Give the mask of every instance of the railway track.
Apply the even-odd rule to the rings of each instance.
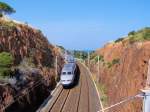
[[[48,103],[46,108],[44,107],[39,111],[37,112],[97,112],[100,108],[99,100],[96,91],[95,87],[90,77],[89,73],[85,67],[82,64],[78,63],[79,68],[80,72],[78,72],[79,78],[78,82],[75,86],[75,87],[68,89],[63,89],[63,88],[60,84],[59,86]]]

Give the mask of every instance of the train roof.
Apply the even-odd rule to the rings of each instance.
[[[72,71],[74,68],[76,64],[74,63],[69,63],[65,64],[62,70],[63,71]]]

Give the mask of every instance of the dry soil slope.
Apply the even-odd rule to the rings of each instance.
[[[97,50],[96,53],[104,57],[104,61],[103,63],[101,62],[99,78],[101,82],[105,84],[107,89],[108,100],[108,105],[113,104],[121,100],[125,97],[134,95],[140,92],[140,88],[141,89],[145,86],[145,82],[147,77],[147,73],[148,61],[150,58],[150,41],[148,40],[137,41],[137,40],[133,42],[128,38],[121,41],[119,42],[106,44],[103,48]],[[110,112],[140,112],[141,108],[142,108],[141,104],[142,104],[141,100],[136,100],[132,101],[134,102],[129,102],[125,104],[110,110]],[[108,62],[113,62],[111,61],[115,59],[119,59],[119,62],[109,67],[107,65]],[[150,38],[150,36],[147,37]]]

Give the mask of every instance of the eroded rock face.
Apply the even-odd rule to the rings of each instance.
[[[44,80],[44,82],[39,86],[33,89],[29,95],[27,95],[31,101],[33,96],[37,102],[39,100],[38,97],[40,98],[40,101],[44,99],[43,98],[47,97],[49,90],[54,88],[56,84],[56,76],[57,78],[55,71],[55,58],[57,54],[58,60],[58,72],[59,74],[63,63],[63,60],[60,54],[59,50],[49,43],[48,41],[39,30],[34,29],[26,25],[18,24],[15,23],[13,26],[6,25],[6,23],[4,20],[0,20],[0,52],[4,51],[9,52],[14,56],[14,66],[18,66],[24,58],[32,57],[33,59],[33,63],[35,64],[35,68],[39,70],[39,74]],[[24,90],[23,89],[18,91],[17,91],[9,85],[0,85],[0,97],[1,95],[0,104],[0,110],[2,111],[3,106],[7,105],[14,100],[14,98],[12,98]],[[36,81],[33,77],[33,80],[30,80],[28,84],[23,87],[24,88],[29,85],[33,86]],[[25,101],[27,101],[26,96],[25,94],[24,100],[20,100],[23,102],[21,102],[24,108],[30,105],[27,105]],[[19,104],[14,105],[16,106],[17,105],[19,109]],[[39,96],[37,96],[41,94],[44,94],[39,97]],[[32,100],[31,103],[27,103],[31,105],[32,105]],[[38,92],[38,94],[37,94],[33,92]],[[38,91],[38,90],[42,90],[43,91]]]
[[[102,48],[97,50],[96,53],[103,56],[105,61],[106,62],[110,62],[114,59],[119,59],[119,63],[111,66],[110,68],[107,67],[101,63],[100,69],[99,80],[101,82],[105,84],[107,88],[108,92],[107,90],[108,100],[109,98],[108,105],[109,105],[113,104],[129,96],[133,96],[140,92],[140,89],[144,88],[146,79],[147,77],[148,61],[150,58],[150,41],[145,41],[147,42],[136,42],[132,44],[125,44],[121,42],[114,44],[108,44],[106,45]],[[142,99],[139,98],[114,108],[109,111],[111,112],[140,112],[142,108]]]
[[[49,65],[53,63],[53,60],[52,47],[50,47],[48,42],[47,40],[40,31],[34,29],[24,25],[18,25],[15,27],[1,27],[0,34],[0,52],[4,51],[8,51],[12,53],[15,58],[15,63],[13,64],[19,64],[22,59],[26,56],[28,57],[32,55],[34,56],[35,62],[36,63],[39,65],[46,66],[51,66]]]

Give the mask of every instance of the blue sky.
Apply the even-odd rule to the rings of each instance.
[[[50,43],[61,45],[68,49],[72,49],[89,50],[96,49],[102,47],[106,42],[114,40],[122,36],[127,35],[129,31],[136,30],[140,29],[144,27],[150,26],[150,0],[0,0],[9,4],[16,9],[16,13],[10,16],[17,20],[27,22],[33,26],[43,31],[44,35],[46,35]]]

